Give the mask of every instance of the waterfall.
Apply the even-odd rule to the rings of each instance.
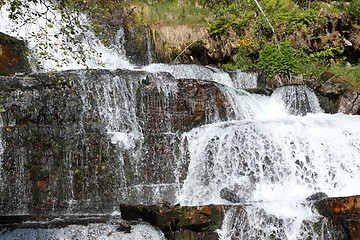
[[[273,98],[278,98],[282,100],[285,104],[287,110],[290,114],[295,115],[305,115],[308,113],[318,113],[323,112],[319,104],[318,100],[316,96],[308,87],[299,85],[294,85],[290,86],[281,87],[276,89],[273,94]]]
[[[360,139],[360,122],[359,116],[349,116],[341,114],[332,115],[319,113],[318,102],[312,102],[314,98],[297,102],[296,111],[291,113],[298,115],[297,110],[304,109],[310,113],[305,116],[295,116],[283,113],[276,117],[264,114],[257,118],[251,115],[244,119],[210,124],[193,129],[182,136],[186,151],[182,154],[189,163],[188,172],[181,191],[178,196],[179,203],[183,205],[230,204],[228,193],[236,196],[236,203],[251,205],[246,208],[248,222],[244,228],[237,231],[231,229],[225,230],[229,225],[233,226],[238,221],[243,221],[234,217],[231,223],[224,222],[224,229],[220,232],[225,240],[235,236],[231,231],[248,236],[240,239],[268,239],[272,237],[283,239],[306,239],[310,236],[313,240],[321,238],[314,235],[310,222],[315,222],[318,217],[305,202],[306,198],[317,192],[324,192],[331,196],[345,196],[359,194],[356,184],[359,180],[359,165],[360,149],[357,143]],[[289,86],[275,92],[272,97],[268,97],[268,102],[277,101],[277,106],[291,106],[291,96],[298,95],[293,93],[295,87]],[[256,106],[256,100],[248,106]],[[312,108],[304,108],[304,106],[316,106]],[[290,88],[290,97],[286,88]],[[314,111],[318,114],[309,114]]]
[[[0,31],[14,37],[26,41],[28,45],[30,57],[30,63],[34,71],[58,71],[72,69],[83,69],[90,68],[101,69],[105,68],[110,69],[125,68],[130,69],[134,66],[126,59],[123,45],[124,33],[121,27],[115,34],[115,41],[111,46],[107,47],[97,37],[94,32],[85,27],[81,29],[75,27],[70,37],[81,43],[79,45],[67,40],[67,36],[62,33],[62,29],[67,28],[66,23],[62,21],[61,13],[55,9],[52,2],[36,3],[31,2],[23,5],[19,11],[25,13],[25,19],[29,14],[30,18],[29,21],[21,22],[14,22],[9,18],[8,3],[1,7],[1,11],[0,18],[2,23],[0,27]],[[71,13],[70,18],[78,20],[80,25],[87,26],[91,25],[90,21],[86,15],[81,13]],[[40,12],[40,16],[36,15]]]
[[[228,71],[214,67],[210,66],[205,66],[190,64],[152,64],[143,67],[142,70],[154,73],[159,72],[167,72],[174,76],[177,79],[195,79],[211,81],[226,85],[235,88],[255,88],[257,85],[257,73],[247,73],[239,70],[234,72]]]
[[[334,239],[328,222],[315,211],[306,199],[313,194],[323,192],[332,197],[359,194],[358,184],[360,180],[360,117],[340,114],[324,114],[315,95],[307,86],[287,86],[276,89],[271,96],[250,93],[249,89],[257,88],[258,73],[225,70],[216,67],[185,64],[150,64],[146,66],[134,66],[126,59],[123,45],[125,31],[118,29],[112,47],[105,47],[90,30],[81,40],[87,53],[96,50],[84,64],[77,62],[77,56],[66,55],[63,48],[44,48],[50,58],[41,60],[41,71],[70,70],[49,76],[47,80],[59,80],[63,102],[56,102],[54,108],[73,113],[74,119],[62,119],[51,126],[46,123],[21,122],[21,117],[12,114],[12,109],[0,116],[0,193],[1,214],[32,214],[42,211],[66,215],[108,213],[117,209],[120,203],[151,204],[162,201],[184,205],[224,204],[235,205],[226,212],[222,228],[217,231],[221,239]],[[54,10],[35,24],[22,27],[8,21],[8,14],[3,6],[1,16],[3,23],[0,31],[28,40],[33,59],[38,59],[41,51],[37,48],[50,41],[56,47],[67,41],[57,35],[62,27],[60,15]],[[31,239],[45,238],[118,239],[119,233],[115,225],[109,222],[92,224],[86,226],[70,224],[60,228],[22,228],[12,231],[0,231],[1,239],[22,238],[27,235]],[[121,235],[121,239],[165,239],[162,233],[147,225],[137,224],[130,235]],[[14,92],[17,97],[24,95],[26,100],[37,101],[40,93],[30,85],[45,76],[36,74],[24,80],[21,90]],[[46,37],[36,42],[27,37],[33,33],[43,33],[46,28]],[[30,4],[30,11],[44,11],[44,6]],[[32,174],[43,174],[43,181],[32,182]],[[24,111],[30,118],[38,109],[30,107]],[[50,84],[43,88],[45,92],[52,92]],[[90,22],[85,15],[81,15],[84,24]],[[70,45],[74,52],[82,50]],[[26,138],[35,132],[35,138]],[[60,84],[63,79],[66,87]]]

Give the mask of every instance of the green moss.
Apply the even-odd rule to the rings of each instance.
[[[333,65],[329,68],[334,72],[335,76],[336,76],[340,77],[349,82],[352,84],[354,89],[359,90],[360,90],[360,65],[350,66],[352,67],[347,67],[340,65]]]

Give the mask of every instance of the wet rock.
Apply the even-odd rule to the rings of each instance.
[[[30,72],[30,67],[27,61],[25,53],[26,51],[26,47],[25,43],[12,37],[2,33],[0,33],[0,75],[7,75],[17,73],[26,73]]]
[[[162,132],[174,132],[178,131],[182,132],[187,131],[197,126],[212,122],[213,119],[220,119],[224,121],[227,119],[226,113],[229,107],[224,95],[217,86],[213,83],[205,81],[189,79],[183,79],[175,80],[171,75],[169,76],[163,74],[157,77],[147,77],[137,91],[138,111],[138,118],[149,120],[143,123],[142,128],[146,134],[156,134]]]
[[[120,224],[119,224],[116,230],[120,232],[129,233],[131,233],[131,226],[127,224],[123,223],[122,223]]]
[[[334,104],[337,103],[333,100],[327,97],[320,95],[317,96],[318,98],[321,109],[323,109],[325,113],[327,113],[334,114],[338,112],[338,105]]]
[[[258,94],[262,95],[271,96],[271,95],[273,92],[273,90],[269,88],[251,88],[249,89],[244,89],[248,92],[254,94]]]
[[[316,193],[312,195],[307,198],[306,197],[306,201],[318,201],[326,198],[329,196],[325,193],[323,192],[319,192],[317,193]]]
[[[120,205],[121,215],[124,220],[140,220],[148,222],[152,225],[160,228],[168,239],[216,239],[214,230],[221,228],[225,210],[229,207],[225,206],[207,205],[209,206],[171,206],[167,204],[145,205],[127,205],[123,204]]]
[[[77,206],[70,206],[75,211],[101,211],[102,207],[111,206],[120,202],[137,202],[146,204],[154,201],[154,189],[162,193],[161,198],[170,201],[174,201],[174,187],[175,177],[184,180],[187,171],[185,162],[179,174],[174,175],[175,159],[178,153],[181,133],[203,124],[210,123],[217,119],[226,120],[229,105],[225,97],[215,84],[207,81],[187,79],[177,80],[169,74],[164,73],[152,74],[139,71],[135,72],[125,71],[90,70],[88,71],[70,71],[50,74],[35,74],[19,76],[0,76],[0,87],[3,98],[0,103],[1,127],[0,132],[4,149],[1,153],[3,158],[1,168],[3,181],[10,184],[2,185],[0,200],[0,213],[9,213],[18,209],[29,209],[31,214],[52,211],[61,211],[68,208],[73,199]],[[142,139],[137,142],[133,141],[130,146],[141,152],[141,161],[135,156],[134,149],[123,147],[123,143],[114,142],[107,132],[100,101],[108,101],[111,106],[111,96],[119,96],[123,92],[128,93],[121,101],[128,101],[133,109],[132,118],[142,129]],[[133,121],[123,123],[130,130],[134,128]],[[108,90],[109,99],[99,101],[106,95]],[[120,88],[107,89],[112,84]],[[89,203],[89,199],[98,199]]]
[[[326,212],[329,210],[325,208],[320,204],[319,203],[320,201],[327,198],[328,197],[326,193],[322,192],[318,192],[313,194],[307,198],[306,199],[304,203],[304,205],[310,206],[313,212],[318,212],[320,208],[322,212],[323,210],[323,213],[328,215],[330,213]]]
[[[220,192],[220,196],[221,198],[233,203],[239,203],[244,201],[244,199],[239,196],[237,191],[233,189],[226,188],[222,188]]]
[[[345,235],[347,239],[360,239],[360,195],[355,195],[357,196],[344,197],[326,198],[317,202],[316,207],[320,214],[327,217],[331,220],[333,224],[335,229],[341,234]]]
[[[273,78],[269,79],[269,83],[268,83],[271,88],[276,88],[289,85],[303,85],[305,84],[305,80],[301,75],[299,76],[285,76],[275,75]]]

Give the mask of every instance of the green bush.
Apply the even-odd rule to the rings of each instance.
[[[294,49],[289,41],[285,41],[278,43],[269,43],[265,44],[264,48],[260,51],[259,55],[260,55],[258,60],[257,67],[264,70],[271,76],[278,75],[282,75],[287,76],[285,75],[299,74],[301,69],[300,67],[306,62],[307,57],[302,51]]]

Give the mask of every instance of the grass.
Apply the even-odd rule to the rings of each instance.
[[[148,18],[148,24],[173,25],[207,25],[207,19],[211,14],[210,10],[202,5],[201,4],[197,4],[196,0],[183,1],[171,0],[161,0],[147,3],[149,7]]]
[[[352,67],[346,67],[338,65],[335,65],[330,67],[330,70],[333,71],[336,76],[340,76],[346,80],[352,83],[356,88],[360,90],[360,65],[350,66]]]

